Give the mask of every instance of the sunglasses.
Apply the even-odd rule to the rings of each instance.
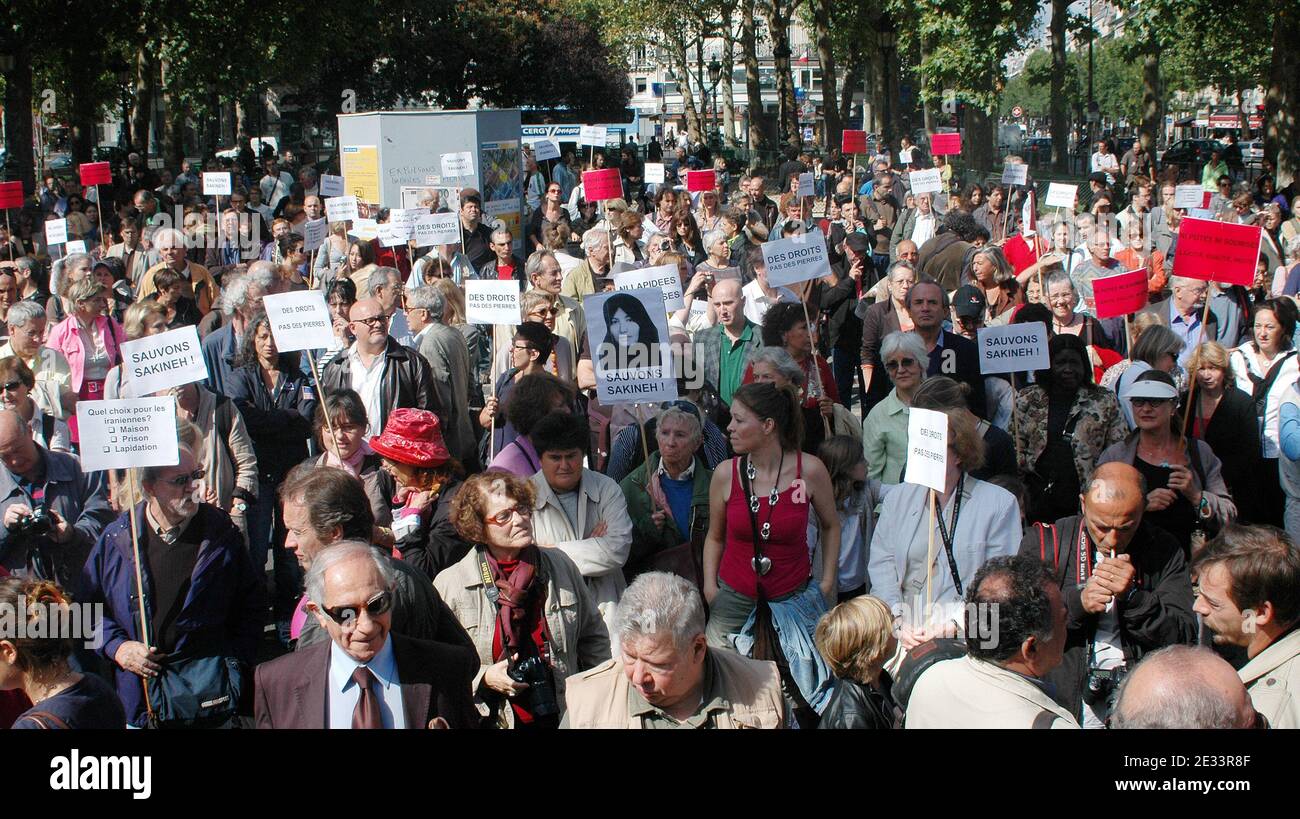
[[[202,470],[197,470],[192,473],[162,480],[162,483],[178,488],[184,488],[192,483],[196,483],[204,479],[206,473]]]
[[[897,360],[886,362],[885,367],[887,371],[892,372],[896,371],[901,368],[909,369],[917,365],[917,359],[909,357]]]
[[[1173,399],[1166,398],[1144,397],[1135,397],[1130,399],[1131,404],[1135,407],[1139,406],[1156,407],[1166,404],[1171,404]]]
[[[560,312],[557,308],[540,308],[529,312],[529,315],[552,316],[558,316]]]
[[[388,317],[382,314],[374,316],[361,318],[352,320],[352,324],[362,324],[374,329],[379,329],[385,326],[388,321]]]
[[[512,521],[514,516],[518,514],[520,518],[526,521],[531,519],[532,515],[532,509],[530,508],[516,506],[512,508],[506,509],[486,519],[487,524],[503,527],[509,525]]]
[[[353,606],[319,607],[336,625],[345,626],[355,621],[363,610],[369,613],[372,618],[384,615],[392,609],[393,601],[393,594],[388,591],[382,591],[359,606]]]
[[[16,391],[20,386],[25,386],[22,381],[11,381],[3,384],[2,389],[3,391],[8,392]]]

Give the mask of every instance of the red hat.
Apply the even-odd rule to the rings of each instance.
[[[445,463],[451,458],[440,430],[440,419],[433,412],[418,409],[400,408],[391,412],[384,430],[380,436],[370,438],[370,447],[380,455],[403,464],[424,468],[435,467]]]

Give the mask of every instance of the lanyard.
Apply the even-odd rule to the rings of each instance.
[[[950,528],[945,530],[941,512],[938,521],[938,527],[944,547],[955,590],[960,597],[963,593],[963,587],[956,564],[953,547],[961,505],[965,476],[963,472],[958,482],[951,521]]]

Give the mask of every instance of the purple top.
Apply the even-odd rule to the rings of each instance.
[[[498,452],[489,465],[489,469],[495,469],[509,472],[522,478],[527,479],[539,471],[540,467],[540,459],[528,436],[519,436]]]

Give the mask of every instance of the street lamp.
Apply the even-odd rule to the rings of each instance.
[[[891,17],[885,16],[878,30],[879,44],[882,54],[882,64],[884,76],[884,107],[882,125],[881,141],[885,146],[889,146],[892,138],[892,111],[891,100],[892,76],[890,68],[890,57],[897,43],[897,32]]]
[[[721,77],[723,67],[718,60],[716,54],[711,59],[707,66],[708,75],[710,80],[710,88],[712,96],[712,106],[711,110],[712,126],[713,131],[716,132],[718,124],[717,105],[717,87]],[[706,143],[709,141],[706,136]]]

